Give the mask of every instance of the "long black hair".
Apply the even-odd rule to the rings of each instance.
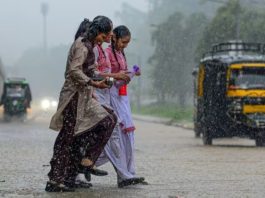
[[[92,42],[93,43],[98,34],[102,33],[107,34],[112,30],[113,24],[112,26],[112,22],[108,17],[104,16],[97,16],[89,25],[89,27],[84,34],[84,39],[82,40],[83,42],[88,41]]]
[[[118,26],[113,30],[114,37],[115,35],[116,40],[129,36],[131,36],[131,34],[129,30],[126,26],[122,25]],[[120,68],[120,62],[119,64],[118,60],[115,50],[115,42],[113,38],[112,37],[111,42],[112,51],[117,62]],[[126,57],[123,50],[122,49],[122,53],[126,61]]]
[[[80,24],[78,29],[75,35],[75,41],[78,37],[83,36],[84,36],[85,32],[87,32],[91,23],[91,21],[89,19],[85,18]]]

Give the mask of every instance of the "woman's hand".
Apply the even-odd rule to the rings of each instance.
[[[135,73],[136,76],[140,76],[141,74],[140,70],[136,72]]]
[[[126,82],[127,85],[130,81],[130,77],[126,74],[126,71],[120,71],[119,73],[115,73],[114,78],[118,80],[122,80]]]
[[[93,98],[98,101],[99,101],[97,96],[95,92],[92,93],[92,98]]]
[[[106,83],[107,81],[107,79],[105,79],[101,81],[94,81],[92,79],[90,83],[93,87],[101,89],[110,88],[110,86]]]

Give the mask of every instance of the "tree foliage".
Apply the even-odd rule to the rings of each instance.
[[[195,50],[204,28],[207,23],[207,19],[204,14],[195,13],[187,17],[178,12],[169,17],[165,22],[157,26],[157,28],[152,35],[152,40],[155,46],[155,51],[150,60],[153,66],[152,75],[154,91],[155,91],[159,101],[163,102],[167,99],[178,95],[180,105],[184,106],[186,98],[191,91],[191,73],[195,63],[194,58]]]
[[[260,42],[265,43],[265,13],[260,10],[256,7],[243,7],[247,4],[239,4],[242,3],[238,0],[230,0],[223,6],[219,8],[216,15],[206,28],[203,34],[203,38],[201,40],[198,45],[197,52],[197,57],[200,57],[204,52],[209,51],[212,45],[217,43],[224,42],[231,40],[235,40],[238,39],[247,42]],[[239,35],[237,39],[237,31],[239,31]]]
[[[150,94],[152,96],[152,100],[154,99],[153,94],[157,91],[157,87],[154,82],[152,82],[154,75],[153,76],[154,67],[153,63],[148,62],[149,58],[154,54],[154,47],[151,43],[151,34],[155,34],[157,25],[167,22],[169,16],[177,12],[181,14],[183,19],[183,23],[185,23],[187,17],[194,13],[202,12],[206,10],[208,11],[204,13],[209,17],[212,17],[217,9],[217,5],[207,4],[201,4],[201,0],[149,0],[149,9],[148,13],[144,13],[134,8],[128,4],[123,4],[121,11],[116,14],[121,19],[122,23],[127,25],[130,29],[132,33],[132,40],[126,52],[128,59],[129,64],[134,64],[136,63],[141,64],[142,68],[141,85],[141,95],[147,99],[150,98]],[[201,28],[200,24],[197,24],[189,29],[200,27]],[[170,44],[174,44],[173,40],[175,40],[174,35],[173,36]],[[191,86],[192,82],[187,82],[189,87]],[[130,87],[132,88],[134,82],[132,82]],[[163,34],[168,38],[166,33]],[[172,25],[175,25],[174,20]],[[192,43],[193,46],[196,43]],[[194,37],[197,38],[197,35]],[[178,20],[177,18],[176,24]],[[193,60],[193,56],[191,59]],[[140,62],[137,60],[141,60]]]

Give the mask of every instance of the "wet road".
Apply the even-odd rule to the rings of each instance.
[[[24,123],[14,122],[10,124],[0,123],[0,197],[45,197],[49,198],[58,197],[109,197],[166,197],[173,198],[196,197],[265,197],[265,148],[256,148],[253,141],[245,139],[234,139],[215,141],[213,146],[204,147],[200,139],[194,139],[192,131],[174,127],[137,121],[135,122],[137,127],[136,138],[136,159],[137,171],[139,176],[145,176],[150,185],[146,186],[137,185],[122,189],[117,189],[115,172],[110,164],[103,166],[102,169],[108,170],[111,175],[104,177],[93,177],[93,186],[91,189],[79,190],[73,193],[46,193],[44,189],[47,178],[46,174],[50,170],[48,165],[52,154],[52,149],[56,133],[52,131],[48,130],[48,123],[42,119],[37,119]]]

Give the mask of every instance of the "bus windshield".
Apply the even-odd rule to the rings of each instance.
[[[6,91],[6,95],[9,97],[24,97],[25,95],[25,89],[20,85],[12,85],[8,87],[7,87]]]
[[[240,69],[232,69],[231,71],[229,83],[229,89],[265,89],[265,67],[244,67]]]

